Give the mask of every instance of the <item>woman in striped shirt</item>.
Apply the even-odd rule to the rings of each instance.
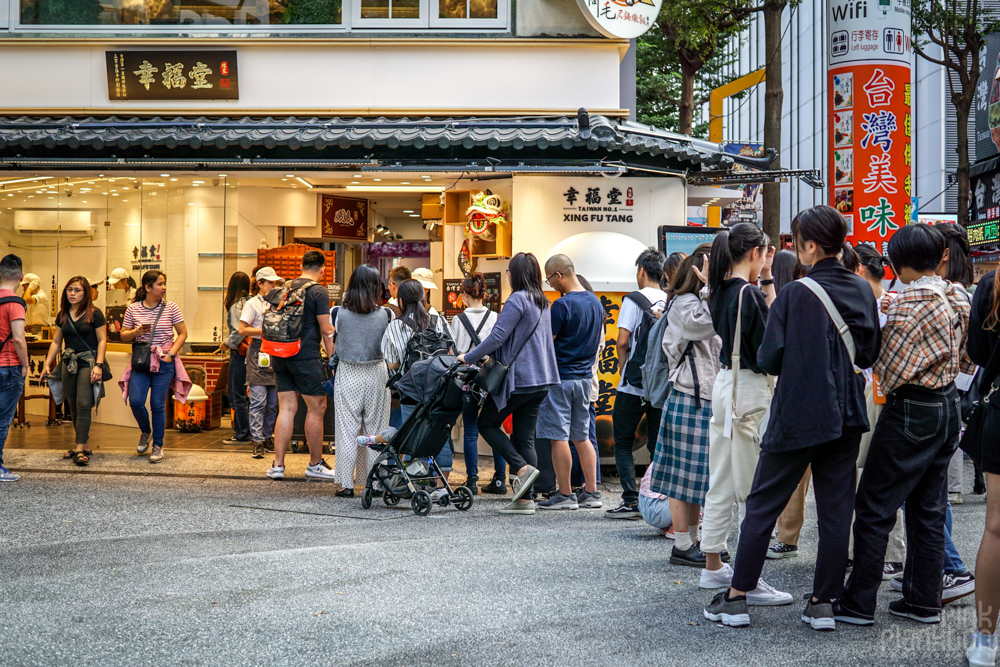
[[[128,307],[124,316],[121,337],[124,342],[149,342],[151,349],[151,357],[159,360],[157,372],[144,372],[132,370],[129,383],[129,403],[141,433],[137,448],[138,454],[144,454],[148,450],[151,437],[153,446],[149,462],[158,464],[163,458],[162,449],[166,420],[165,405],[174,376],[174,360],[188,336],[182,313],[176,303],[166,300],[166,274],[156,270],[144,272],[134,300]],[[149,395],[152,415],[152,422],[145,406]]]

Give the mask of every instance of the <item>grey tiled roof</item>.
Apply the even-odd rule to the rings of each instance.
[[[641,156],[665,158],[667,165],[690,169],[728,169],[733,161],[714,144],[637,123],[590,114],[590,136],[584,139],[576,117],[465,118],[283,117],[0,117],[0,158],[27,152],[36,157],[70,155],[67,151],[85,151],[88,155],[143,151],[163,158],[177,151],[251,151],[321,153],[324,158],[337,159],[337,149],[373,149],[408,152],[472,152],[484,158],[494,152],[529,154],[535,157],[572,158],[584,157],[628,160]]]

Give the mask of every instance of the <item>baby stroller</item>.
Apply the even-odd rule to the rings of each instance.
[[[471,384],[478,371],[478,367],[459,364],[454,356],[436,356],[413,364],[409,371],[395,384],[395,389],[408,398],[418,401],[416,408],[387,443],[371,447],[380,452],[368,476],[361,498],[361,508],[369,510],[376,493],[380,493],[386,506],[396,506],[401,499],[409,498],[414,515],[424,516],[430,513],[432,504],[429,492],[418,487],[430,483],[432,489],[440,479],[448,492],[436,502],[443,507],[453,502],[460,511],[468,510],[474,501],[471,491],[465,487],[452,488],[433,458],[441,452],[455,423],[469,401],[479,406],[485,397],[482,392]]]

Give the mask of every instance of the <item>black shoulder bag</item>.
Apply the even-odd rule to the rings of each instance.
[[[110,381],[113,377],[107,360],[98,364],[97,361],[97,354],[87,343],[79,333],[69,313],[67,313],[66,316],[71,328],[87,349],[94,357],[95,363],[102,369],[102,377],[101,382],[105,382]]]
[[[151,343],[154,339],[156,329],[159,321],[165,309],[165,302],[162,302],[160,308],[149,335],[149,342],[141,342],[137,341],[132,344],[131,365],[133,371],[143,372],[147,373],[151,371]]]
[[[509,364],[505,365],[494,358],[486,357],[482,361],[479,372],[473,382],[478,387],[491,395],[497,395],[503,386],[508,372],[527,343],[532,338],[540,323],[543,312],[540,308],[538,319],[532,331],[514,355]]]
[[[1000,363],[1000,340],[998,340],[987,365],[982,371],[978,388],[980,397],[973,405],[972,410],[968,417],[966,429],[959,443],[960,448],[969,455],[978,468],[981,464],[984,448],[988,446],[996,446],[996,439],[1000,431],[1000,394],[996,394],[1000,388],[998,374]]]

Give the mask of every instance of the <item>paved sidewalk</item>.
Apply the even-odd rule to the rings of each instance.
[[[712,594],[697,587],[698,570],[668,565],[670,543],[641,522],[611,521],[592,511],[540,513],[534,517],[501,516],[496,511],[505,499],[479,495],[469,513],[435,507],[428,518],[414,517],[407,507],[361,509],[358,500],[333,498],[330,484],[98,474],[98,463],[86,474],[25,473],[21,482],[0,485],[0,507],[4,507],[0,551],[0,665],[461,665],[960,665],[974,618],[972,597],[946,607],[942,625],[926,627],[887,615],[886,604],[897,596],[884,585],[874,628],[839,627],[835,633],[818,634],[800,622],[800,597],[809,591],[816,543],[815,512],[810,498],[799,558],[767,563],[764,578],[798,598],[790,607],[752,609],[752,629],[720,628],[702,619],[701,610]],[[966,504],[955,508],[955,537],[962,555],[972,567],[985,515],[983,497],[966,495]],[[108,470],[169,470],[170,458],[160,466],[108,456]],[[619,487],[606,484],[605,505],[617,504]],[[203,472],[214,468],[213,455],[197,454]],[[265,462],[226,462],[249,471]],[[178,454],[177,470],[191,472]]]

